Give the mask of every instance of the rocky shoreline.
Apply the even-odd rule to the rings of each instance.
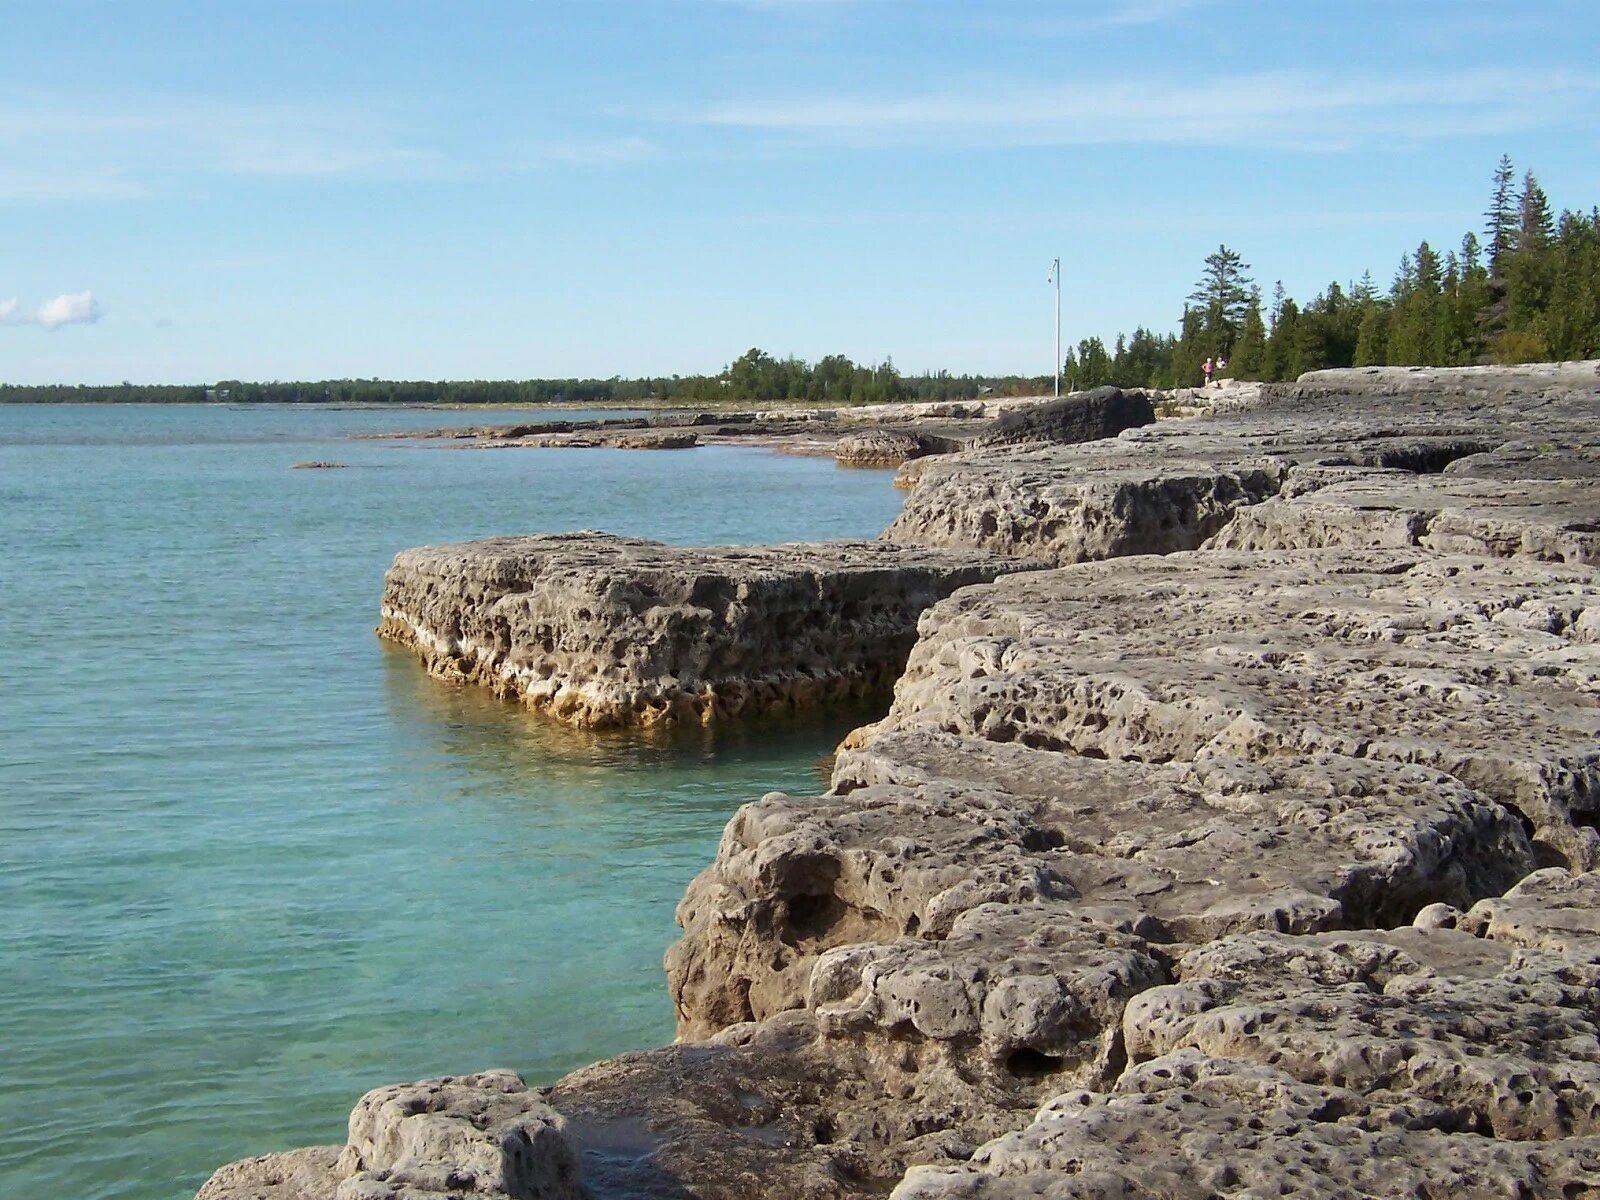
[[[711,720],[816,702],[898,675],[887,715],[847,737],[824,796],[768,795],[741,808],[678,909],[684,936],[667,957],[678,1042],[587,1067],[543,1089],[501,1071],[376,1090],[352,1114],[349,1144],[251,1159],[219,1170],[201,1200],[423,1200],[435,1197],[935,1198],[1305,1196],[1600,1197],[1600,548],[1600,365],[1497,370],[1320,372],[1186,420],[1123,423],[1120,436],[1064,444],[1081,397],[1016,445],[993,423],[959,453],[917,457],[905,511],[878,543],[685,552],[619,538],[509,539],[402,554],[386,584],[382,631],[414,644],[436,673],[483,681],[576,723]]]
[[[964,450],[1019,422],[1024,428],[1046,404],[1047,396],[1025,396],[981,400],[752,411],[724,410],[665,410],[642,417],[607,417],[451,427],[428,430],[355,435],[362,439],[444,440],[464,449],[690,449],[708,445],[757,447],[792,454],[835,458],[843,466],[890,468],[923,456]],[[1129,426],[1155,420],[1145,393],[1129,392],[1130,399],[1109,410],[1102,404],[1070,404],[1077,428],[1055,430],[1056,440],[1072,442],[1112,436]],[[1191,412],[1229,406],[1258,393],[1259,385],[1149,394],[1159,403]]]

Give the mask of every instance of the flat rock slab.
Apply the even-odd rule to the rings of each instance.
[[[1231,414],[1158,422],[1082,445],[1027,448],[981,448],[918,462],[896,480],[913,493],[885,536],[902,543],[946,547],[968,546],[1066,564],[1131,555],[1196,549],[1223,530],[1235,516],[1291,487],[1295,468],[1346,466],[1411,471],[1423,490],[1459,460],[1496,455],[1478,467],[1504,478],[1536,478],[1555,469],[1535,453],[1502,453],[1503,447],[1526,442],[1532,429],[1542,431],[1536,447],[1563,446],[1569,462],[1595,456],[1600,397],[1591,363],[1575,376],[1487,375],[1475,392],[1442,398],[1436,386],[1422,382],[1348,384],[1321,378],[1268,388],[1260,404]],[[1476,553],[1502,553],[1509,542],[1490,522],[1483,529],[1464,519],[1455,549]],[[1559,524],[1591,500],[1571,500],[1567,512],[1547,518]],[[1565,478],[1594,481],[1594,470],[1573,470]],[[1422,507],[1449,508],[1448,499]]]
[[[1292,384],[1280,386],[1282,391],[1306,396],[1372,394],[1384,397],[1443,394],[1459,400],[1503,399],[1557,392],[1600,392],[1600,361],[1581,361],[1493,366],[1441,367],[1378,367],[1329,368],[1303,374]]]
[[[598,429],[592,431],[535,434],[512,438],[491,439],[473,443],[471,448],[493,449],[514,448],[563,448],[580,449],[595,448],[665,450],[693,448],[699,444],[699,435],[693,431],[634,431],[614,432]]]
[[[823,542],[761,547],[682,548],[639,539],[587,532],[496,539],[408,550],[397,556],[386,577],[379,634],[415,648],[434,675],[480,683],[567,723],[582,727],[707,724],[741,715],[789,711],[887,693],[910,648],[921,612],[960,587],[1038,566],[967,552],[938,552],[877,542]]]
[[[1221,756],[1261,761],[1277,755],[1323,753],[1432,767],[1503,804],[1523,818],[1549,865],[1594,866],[1600,846],[1593,827],[1600,814],[1600,581],[1584,566],[1439,556],[1420,551],[1331,551],[1259,553],[1208,552],[1077,566],[963,593],[929,613],[882,731],[923,728],[1099,758],[1156,763]]]
[[[1524,458],[1519,465],[1537,476],[1517,478],[1496,473],[1486,477],[1460,472],[1421,476],[1399,470],[1344,470],[1331,479],[1328,468],[1297,469],[1291,472],[1280,496],[1240,509],[1231,523],[1208,542],[1208,547],[1247,550],[1311,548],[1340,546],[1423,547],[1448,553],[1527,558],[1553,562],[1600,563],[1600,485],[1580,471],[1599,473],[1594,454],[1550,454]]]

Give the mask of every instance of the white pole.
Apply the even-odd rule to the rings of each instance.
[[[1055,380],[1054,395],[1056,399],[1060,399],[1062,362],[1061,343],[1061,305],[1060,292],[1061,284],[1060,257],[1053,259],[1051,275],[1055,286]]]

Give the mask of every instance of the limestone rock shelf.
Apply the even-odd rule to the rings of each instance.
[[[1256,533],[1240,532],[1230,544],[1272,546],[1429,544],[1476,553],[1516,552],[1571,560],[1592,553],[1592,525],[1600,519],[1594,489],[1548,485],[1519,496],[1504,485],[1511,480],[1594,482],[1595,415],[1600,408],[1600,376],[1587,363],[1562,372],[1512,369],[1501,375],[1473,373],[1471,394],[1440,391],[1453,376],[1392,371],[1361,375],[1361,387],[1341,390],[1314,373],[1295,384],[1262,389],[1268,397],[1245,411],[1147,425],[1083,445],[1044,444],[984,449],[912,462],[902,473],[914,484],[904,510],[883,536],[898,543],[1020,554],[1058,564],[1199,548],[1262,501],[1309,491],[1339,468],[1365,488],[1398,487],[1376,507],[1403,511],[1381,520],[1353,496],[1330,521],[1331,495],[1314,509],[1264,508]],[[1451,490],[1431,491],[1440,472],[1451,473]]]
[[[713,862],[687,887],[667,968],[679,1042],[589,1066],[539,1090],[502,1071],[376,1091],[356,1107],[347,1144],[233,1164],[208,1183],[203,1200],[411,1200],[596,1197],[955,1200],[1230,1196],[1600,1198],[1600,481],[1600,379],[1591,363],[1501,371],[1319,373],[1288,387],[1239,389],[1222,414],[1150,424],[1083,445],[1011,444],[917,458],[907,509],[880,543],[687,551],[596,535],[494,541],[401,554],[385,588],[384,632],[416,645],[437,674],[482,681],[574,722],[705,720],[817,701],[899,677],[887,715],[847,737],[824,796],[767,795],[734,814]]]
[[[920,612],[958,588],[1038,565],[965,552],[932,551],[871,542],[821,542],[772,547],[681,548],[644,540],[586,532],[497,539],[408,550],[397,556],[386,577],[379,634],[417,649],[433,675],[482,684],[568,724],[584,727],[708,724],[731,717],[795,710],[887,693],[909,652]]]

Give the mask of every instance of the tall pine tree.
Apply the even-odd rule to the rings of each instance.
[[[1240,333],[1249,304],[1251,280],[1246,273],[1249,268],[1240,255],[1220,244],[1218,250],[1205,258],[1205,272],[1187,300],[1200,312],[1204,354],[1215,356],[1229,356]]]
[[[1516,174],[1510,157],[1503,154],[1494,172],[1490,204],[1485,213],[1489,271],[1491,276],[1496,278],[1500,275],[1505,257],[1513,247],[1518,215],[1513,189]]]

